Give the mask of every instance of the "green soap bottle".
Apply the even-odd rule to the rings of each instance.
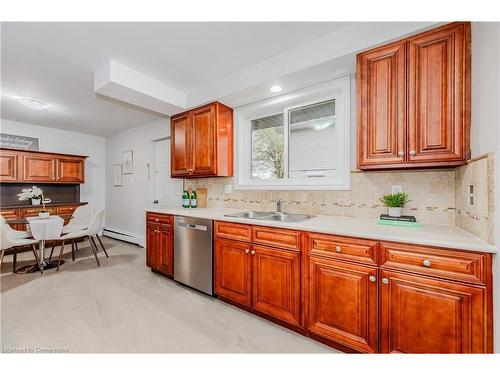
[[[190,201],[189,192],[186,190],[183,191],[182,200],[182,207],[185,208],[189,208],[190,206]]]
[[[191,208],[197,208],[197,196],[195,191],[194,188],[191,194],[190,200],[190,204]]]

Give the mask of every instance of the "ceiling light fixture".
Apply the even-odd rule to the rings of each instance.
[[[282,91],[282,87],[278,85],[275,85],[271,87],[270,90],[271,92],[276,93],[280,92]]]
[[[38,99],[33,98],[29,97],[18,97],[17,100],[19,103],[29,108],[34,110],[38,110],[47,109],[49,106],[44,102]]]

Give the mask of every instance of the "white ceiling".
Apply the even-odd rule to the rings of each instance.
[[[112,59],[183,92],[190,92],[232,75],[346,27],[350,23],[271,23],[3,23],[1,32],[2,118],[94,134],[107,135],[146,122],[160,115],[97,95],[93,91],[93,72],[104,63]],[[31,96],[47,102],[51,108],[41,111],[29,110],[15,101],[17,96]]]

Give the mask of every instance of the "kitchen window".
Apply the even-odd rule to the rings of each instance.
[[[348,190],[350,166],[349,150],[350,116],[350,78],[346,77],[235,109],[235,118],[237,139],[235,143],[236,167],[236,189],[273,190]]]

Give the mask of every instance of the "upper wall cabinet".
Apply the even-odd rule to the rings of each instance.
[[[229,176],[233,176],[233,113],[232,109],[220,103],[216,102],[171,117],[171,177],[186,178]]]
[[[418,168],[463,165],[470,156],[470,22],[457,22],[399,41],[357,55],[358,152],[358,169]]]
[[[80,156],[18,150],[8,149],[0,149],[0,182],[4,183],[11,182],[30,183],[34,182],[43,183],[84,183],[85,156]]]

